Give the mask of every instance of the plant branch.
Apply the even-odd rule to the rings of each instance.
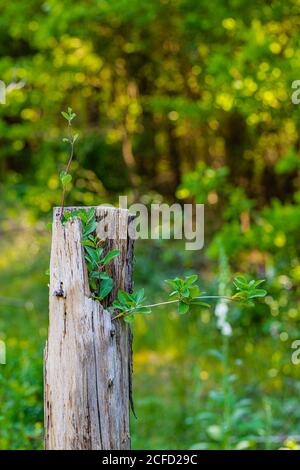
[[[227,300],[232,301],[232,298],[228,296],[218,295],[207,295],[209,296],[204,296],[196,297],[192,300],[198,300],[217,299],[223,299]],[[141,307],[146,308],[154,308],[159,306],[178,303],[181,300],[178,299],[174,300],[166,301],[154,304],[144,305]],[[134,308],[123,311],[112,319],[113,320],[132,314],[134,314],[134,311],[138,308]]]
[[[71,129],[71,122],[70,120],[68,125],[70,138],[69,137],[70,147],[70,155],[66,168],[65,172],[68,173],[69,173],[70,167],[73,159],[74,153],[74,140],[73,135]],[[64,208],[65,200],[66,188],[64,185],[63,189],[61,207],[61,213],[60,217],[61,221],[63,218]]]

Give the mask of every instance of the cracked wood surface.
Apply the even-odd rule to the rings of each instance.
[[[45,348],[44,369],[45,425],[45,449],[103,449],[108,450],[115,449],[124,450],[130,448],[129,413],[129,406],[131,375],[131,335],[128,325],[122,320],[111,321],[111,314],[99,302],[91,299],[81,241],[81,223],[79,219],[68,221],[64,227],[60,221],[60,208],[54,208],[50,267],[49,318],[48,340]],[[95,209],[98,222],[105,217],[105,221],[116,228],[117,239],[107,241],[110,248],[120,249],[121,254],[110,263],[109,270],[115,284],[109,299],[109,303],[114,299],[119,288],[131,291],[132,287],[132,272],[133,242],[127,237],[129,216],[127,210],[100,206]]]

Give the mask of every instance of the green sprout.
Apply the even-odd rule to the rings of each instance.
[[[72,176],[69,173],[70,167],[73,159],[74,153],[74,144],[78,138],[78,134],[73,134],[71,129],[72,123],[76,116],[72,109],[69,106],[67,112],[62,111],[62,115],[68,122],[68,127],[69,135],[67,138],[63,138],[63,142],[68,143],[70,147],[70,152],[68,162],[65,170],[60,173],[60,179],[63,189],[61,207],[61,220],[63,219],[65,199],[66,192],[68,184],[70,184],[72,180]]]

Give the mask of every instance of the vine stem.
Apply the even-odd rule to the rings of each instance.
[[[73,159],[74,153],[74,140],[73,135],[71,129],[71,123],[70,121],[68,126],[69,128],[69,136],[70,136],[69,140],[71,148],[70,155],[65,171],[67,173],[69,172],[71,164]],[[66,189],[64,185],[63,189],[61,207],[61,211],[60,218],[62,221],[64,210]]]
[[[207,295],[209,296],[204,296],[196,297],[192,300],[218,299],[223,299],[231,301],[232,299],[231,297],[223,295]],[[179,303],[179,299],[174,300],[166,301],[154,304],[144,305],[141,307],[146,308],[152,308],[164,305]],[[126,316],[132,313],[136,310],[134,307],[133,309],[129,309],[122,312],[113,318],[112,320]]]

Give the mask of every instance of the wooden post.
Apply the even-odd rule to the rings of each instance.
[[[50,303],[48,340],[46,345],[44,363],[45,448],[50,450],[59,449],[75,450],[88,449],[122,450],[130,448],[129,412],[129,404],[131,385],[131,333],[127,324],[122,320],[112,320],[111,315],[100,303],[91,299],[82,247],[80,242],[82,237],[80,219],[72,219],[63,226],[60,221],[60,208],[54,208],[50,270]],[[100,206],[95,208],[97,221],[105,219],[108,225],[116,227],[116,238],[108,241],[109,247],[119,249],[122,253],[110,264],[110,273],[114,280],[114,288],[109,298],[110,302],[114,299],[119,288],[130,291],[132,287],[132,271],[133,243],[128,237],[128,226],[129,216],[127,210]]]

